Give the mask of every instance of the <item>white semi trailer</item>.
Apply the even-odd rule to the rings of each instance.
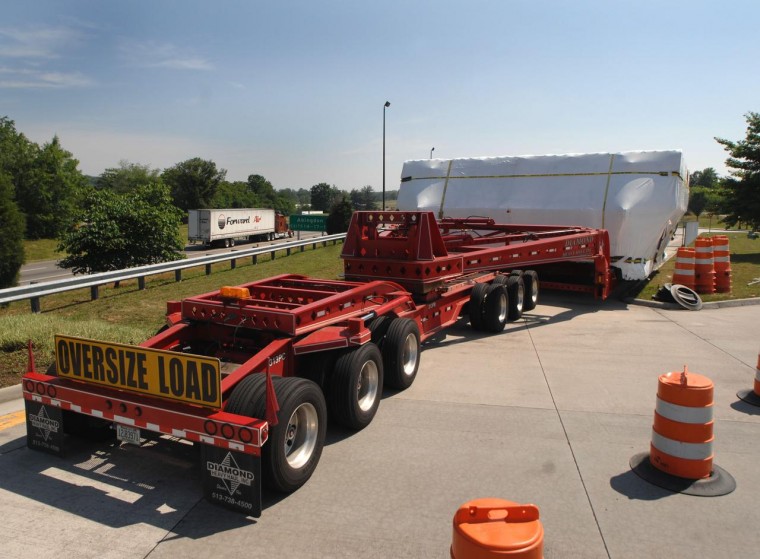
[[[263,208],[244,208],[242,209],[195,209],[189,210],[188,221],[188,238],[191,243],[199,242],[209,246],[214,245],[227,247],[234,246],[236,241],[242,240],[253,241],[266,241],[293,235],[288,226],[287,218],[271,209]]]

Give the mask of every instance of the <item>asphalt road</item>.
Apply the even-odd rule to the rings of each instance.
[[[760,496],[760,410],[737,399],[737,391],[752,388],[757,360],[760,306],[708,308],[698,312],[590,300],[583,296],[546,294],[537,308],[496,336],[474,333],[464,320],[424,347],[420,371],[413,386],[403,392],[386,392],[373,423],[357,434],[330,427],[323,456],[312,480],[289,497],[265,493],[263,514],[258,520],[218,508],[202,499],[199,473],[190,447],[167,439],[141,447],[76,443],[64,459],[26,449],[21,400],[0,403],[0,557],[9,558],[159,559],[180,557],[385,558],[449,558],[453,515],[460,505],[475,498],[494,497],[538,505],[544,530],[545,558],[686,558],[756,557],[760,542],[755,520]],[[671,492],[647,483],[632,472],[628,460],[649,448],[658,376],[686,366],[714,381],[715,463],[735,478],[737,490],[721,497],[697,497]]]
[[[23,265],[20,271],[20,280],[18,285],[27,285],[31,283],[41,283],[71,277],[71,271],[58,267],[57,260],[48,260],[46,261],[38,261]],[[228,252],[232,253],[237,250],[259,246],[275,245],[299,239],[298,232],[294,237],[274,240],[276,241],[255,243],[251,242],[238,242],[236,248],[210,248],[200,245],[187,245],[184,250],[185,255],[190,258],[211,254],[216,254]],[[306,239],[321,236],[321,233],[309,232],[300,232],[300,239]]]

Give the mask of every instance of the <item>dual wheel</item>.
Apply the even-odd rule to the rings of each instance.
[[[509,275],[499,275],[489,284],[476,284],[471,293],[469,304],[469,311],[471,326],[476,330],[497,333],[502,331],[508,321],[515,321],[521,318],[524,311],[532,310],[536,307],[538,300],[538,277],[535,271],[530,270],[525,272],[515,271]]]
[[[369,328],[372,333],[372,341],[357,348],[346,351],[337,358],[332,373],[325,382],[328,405],[333,416],[340,424],[350,429],[359,430],[370,424],[376,413],[380,403],[383,386],[398,390],[406,389],[413,383],[419,367],[420,355],[420,333],[416,322],[410,319],[381,316],[376,318],[370,323]]]
[[[323,392],[316,383],[302,378],[272,376],[272,382],[279,406],[278,425],[269,425],[269,439],[263,447],[261,456],[263,480],[268,487],[279,492],[290,493],[302,486],[311,477],[320,459],[326,435],[327,410]],[[261,418],[266,416],[266,375],[262,373],[248,376],[236,386],[225,407],[226,412]]]
[[[370,424],[378,409],[384,385],[402,390],[411,385],[419,368],[420,346],[419,329],[413,320],[378,316],[373,332],[373,341],[340,354],[335,361],[331,372],[324,381],[324,390],[315,382],[306,378],[273,376],[272,381],[279,406],[278,424],[270,427],[268,442],[262,448],[262,467],[264,483],[273,490],[288,493],[295,491],[311,477],[320,459],[325,439],[328,410],[336,421],[347,428],[358,430]],[[266,417],[266,375],[254,374],[245,378],[236,386],[225,407],[225,411],[250,417]]]

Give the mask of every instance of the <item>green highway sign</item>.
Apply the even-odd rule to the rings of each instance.
[[[289,226],[292,231],[306,231],[321,232],[326,231],[326,227],[327,215],[291,215],[289,218]]]

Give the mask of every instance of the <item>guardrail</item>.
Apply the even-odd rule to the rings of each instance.
[[[230,253],[208,255],[180,260],[81,276],[0,290],[0,305],[23,300],[30,300],[32,313],[40,313],[40,297],[90,287],[92,301],[99,297],[99,286],[107,284],[137,278],[139,290],[145,289],[145,277],[175,271],[175,281],[181,281],[182,270],[205,265],[206,276],[211,274],[211,266],[216,263],[230,261],[231,269],[235,268],[237,259],[252,257],[252,263],[256,264],[259,255],[270,253],[273,261],[277,252],[286,251],[289,257],[293,249],[299,249],[302,253],[307,245],[312,245],[315,250],[318,243],[322,243],[323,247],[330,241],[334,244],[345,239],[346,233],[341,233],[275,245],[240,250]]]

